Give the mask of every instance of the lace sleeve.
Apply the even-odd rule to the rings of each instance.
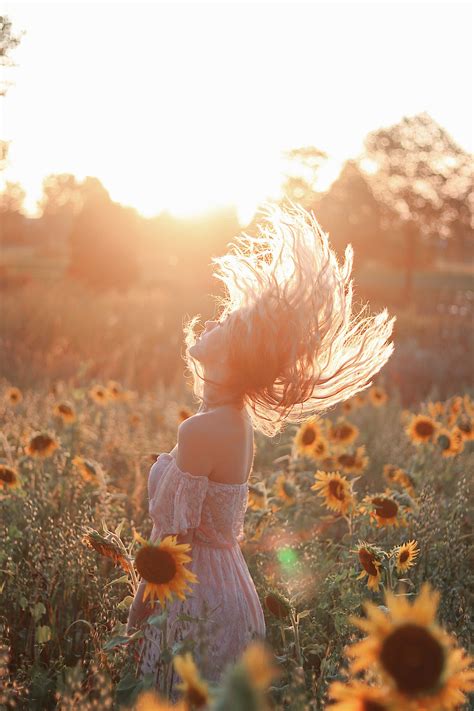
[[[154,531],[160,535],[169,534],[184,534],[190,529],[198,527],[200,523],[202,506],[208,489],[209,479],[205,476],[195,476],[179,469],[174,458],[170,454],[170,459],[158,478],[154,476],[153,467],[150,472],[149,487],[149,512],[154,524]]]

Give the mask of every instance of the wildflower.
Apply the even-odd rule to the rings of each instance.
[[[103,483],[104,479],[103,470],[99,464],[91,460],[79,456],[75,456],[72,462],[78,469],[85,482],[99,483],[99,482]]]
[[[434,439],[435,443],[440,450],[443,457],[452,457],[463,451],[464,447],[463,435],[459,429],[454,429],[450,430],[442,426],[437,432]]]
[[[400,708],[409,708],[412,702],[416,702],[419,708],[428,711],[439,709],[454,709],[465,700],[465,692],[474,690],[474,671],[471,666],[472,660],[461,647],[456,649],[454,639],[435,623],[435,616],[440,594],[432,590],[430,584],[425,582],[417,599],[411,606],[405,596],[397,596],[387,589],[385,593],[387,613],[371,602],[364,602],[367,618],[349,618],[353,623],[367,633],[366,637],[348,648],[347,653],[351,660],[351,671],[355,673],[373,665],[380,673],[385,684],[392,690]]]
[[[361,513],[368,513],[372,520],[377,522],[378,527],[389,526],[394,526],[398,527],[401,523],[405,523],[400,516],[400,507],[395,498],[386,494],[367,495],[363,501],[366,505],[361,507]]]
[[[4,463],[0,463],[0,488],[9,488],[11,489],[20,487],[20,482],[19,475],[17,469]]]
[[[431,417],[421,414],[413,415],[405,431],[414,444],[418,445],[422,443],[432,442],[436,431],[438,428],[438,423],[434,421]]]
[[[337,472],[331,472],[327,473],[318,469],[315,475],[316,483],[311,486],[311,489],[317,491],[319,495],[325,497],[325,504],[327,508],[334,510],[344,515],[353,501],[353,497],[351,493],[351,488],[348,480],[343,476]]]
[[[19,404],[23,399],[23,395],[20,389],[14,386],[11,386],[5,391],[4,396],[5,401],[13,405]]]
[[[26,453],[30,456],[37,458],[46,458],[52,455],[52,454],[59,446],[59,442],[51,435],[45,432],[41,432],[33,436],[30,440],[25,449]]]
[[[368,579],[367,584],[369,588],[375,591],[378,591],[381,579],[381,570],[383,562],[383,557],[386,555],[384,551],[378,547],[367,543],[361,540],[356,551],[358,555],[362,570],[357,579],[360,579],[366,576]]]
[[[171,600],[173,592],[181,599],[185,599],[185,591],[189,591],[188,581],[198,582],[197,576],[191,571],[184,567],[185,563],[193,560],[185,553],[191,549],[190,544],[177,544],[177,535],[169,535],[156,544],[147,543],[140,535],[136,533],[137,539],[143,544],[135,558],[135,563],[138,573],[147,583],[143,595],[143,602],[149,597],[152,603],[157,597],[163,606],[166,597]]]
[[[353,679],[345,683],[338,681],[332,682],[328,689],[328,696],[335,702],[326,708],[332,711],[401,711],[399,707],[395,707],[391,699],[390,691],[385,687],[380,687],[368,686],[366,683]]]
[[[388,396],[385,390],[380,387],[374,386],[369,389],[368,394],[368,399],[371,404],[377,407],[379,407],[386,403],[388,399]]]
[[[85,534],[82,539],[82,543],[88,547],[88,548],[96,550],[99,554],[112,560],[116,565],[120,565],[127,574],[131,567],[131,563],[116,544],[96,531],[85,526]]]
[[[95,403],[99,405],[104,406],[109,402],[110,396],[106,388],[98,384],[96,384],[90,389],[88,393],[90,397]]]
[[[294,504],[296,500],[297,492],[297,488],[294,480],[292,477],[288,477],[284,474],[280,474],[277,478],[275,484],[275,490],[278,497],[284,501],[285,505],[290,506]]]
[[[355,452],[350,453],[346,452],[342,453],[336,457],[337,463],[346,473],[362,473],[367,467],[369,460],[368,456],[365,455],[365,445],[362,445],[357,448]]]
[[[53,411],[55,415],[59,417],[66,423],[73,423],[76,419],[76,415],[73,407],[70,402],[64,401],[63,402],[56,404]]]
[[[346,445],[351,443],[358,437],[359,429],[354,425],[346,421],[342,420],[330,426],[328,432],[328,437],[331,442],[338,445]]]
[[[266,596],[264,600],[266,607],[273,616],[280,620],[287,619],[290,615],[291,607],[289,601],[281,594],[275,591],[271,591]]]
[[[390,556],[396,556],[396,567],[398,572],[403,573],[405,572],[415,564],[415,559],[419,553],[419,549],[417,547],[417,542],[413,540],[398,546],[394,547],[390,553]]]
[[[321,429],[318,423],[318,418],[312,417],[301,424],[294,439],[294,445],[298,453],[304,456],[311,452],[316,441],[321,435]]]
[[[265,490],[260,488],[253,485],[249,485],[248,490],[248,506],[252,509],[256,510],[263,509],[267,509],[267,495]]]
[[[182,690],[184,695],[184,701],[188,703],[192,709],[199,709],[207,706],[209,702],[209,691],[208,684],[201,678],[198,670],[190,652],[187,652],[183,655],[176,655],[173,659],[173,664],[176,671],[183,681],[175,687]]]

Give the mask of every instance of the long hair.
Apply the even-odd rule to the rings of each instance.
[[[393,342],[386,343],[392,333],[395,315],[389,320],[386,308],[375,316],[364,315],[365,305],[357,316],[352,315],[352,279],[353,249],[351,243],[346,246],[344,263],[341,267],[325,233],[312,213],[290,200],[287,208],[265,201],[259,210],[269,226],[258,225],[259,233],[257,237],[241,233],[227,255],[211,258],[217,268],[213,276],[225,284],[225,297],[215,297],[222,310],[221,317],[227,338],[230,377],[226,383],[228,393],[243,400],[255,429],[269,436],[277,434],[286,422],[299,423],[311,416],[325,411],[371,385],[370,379],[384,366],[394,349]],[[194,378],[192,391],[202,403],[204,380],[200,363],[186,352],[185,360]],[[197,341],[194,329],[200,318],[195,316],[183,324],[187,349]]]

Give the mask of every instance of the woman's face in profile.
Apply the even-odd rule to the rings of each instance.
[[[204,325],[205,327],[194,345],[189,348],[189,352],[192,357],[204,364],[222,363],[223,358],[225,351],[224,322],[216,320],[207,320]]]

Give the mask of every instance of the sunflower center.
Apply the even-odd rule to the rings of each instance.
[[[363,711],[386,711],[386,706],[375,701],[373,700],[367,699],[363,701],[363,708],[362,706]]]
[[[209,700],[207,696],[198,688],[192,685],[187,688],[186,693],[186,698],[192,708],[201,708],[207,705]]]
[[[42,451],[48,448],[52,441],[49,436],[41,435],[37,435],[32,442],[33,448],[37,451]]]
[[[399,558],[399,562],[402,563],[406,562],[409,557],[409,551],[407,550],[405,550],[401,552]]]
[[[14,480],[14,472],[10,469],[6,467],[0,467],[0,480],[1,480],[7,483],[12,483]]]
[[[428,421],[422,420],[423,421],[419,421],[416,425],[416,429],[417,433],[421,436],[430,436],[433,434],[434,430],[432,423]]]
[[[440,447],[444,450],[449,448],[450,446],[450,439],[447,435],[443,434],[437,438],[437,442]]]
[[[374,557],[368,550],[363,548],[359,552],[359,559],[362,565],[368,574],[375,576],[377,575],[377,569],[374,563]]]
[[[341,426],[336,426],[334,429],[334,436],[339,439],[343,440],[347,438],[352,434],[352,430],[349,426],[345,425],[339,425]]]
[[[380,497],[376,497],[371,500],[375,508],[376,514],[382,518],[394,518],[397,514],[398,508],[398,504],[394,500],[386,498]]]
[[[344,487],[339,481],[335,480],[331,480],[329,483],[329,491],[332,496],[342,502],[345,498]]]
[[[400,691],[409,694],[427,693],[438,685],[444,666],[445,661],[443,648],[435,638],[424,628],[415,624],[407,623],[399,627],[387,637],[383,643],[380,655],[380,660],[383,667],[394,679]]]
[[[312,444],[315,440],[316,438],[316,434],[313,428],[307,428],[304,432],[302,437],[302,441],[304,445],[308,445]]]
[[[156,584],[164,584],[169,582],[174,578],[177,568],[173,555],[167,551],[155,546],[143,546],[137,554],[135,559],[136,567],[141,576],[148,582]]]
[[[354,466],[355,462],[355,455],[343,454],[339,456],[339,462],[344,466],[349,467]]]

